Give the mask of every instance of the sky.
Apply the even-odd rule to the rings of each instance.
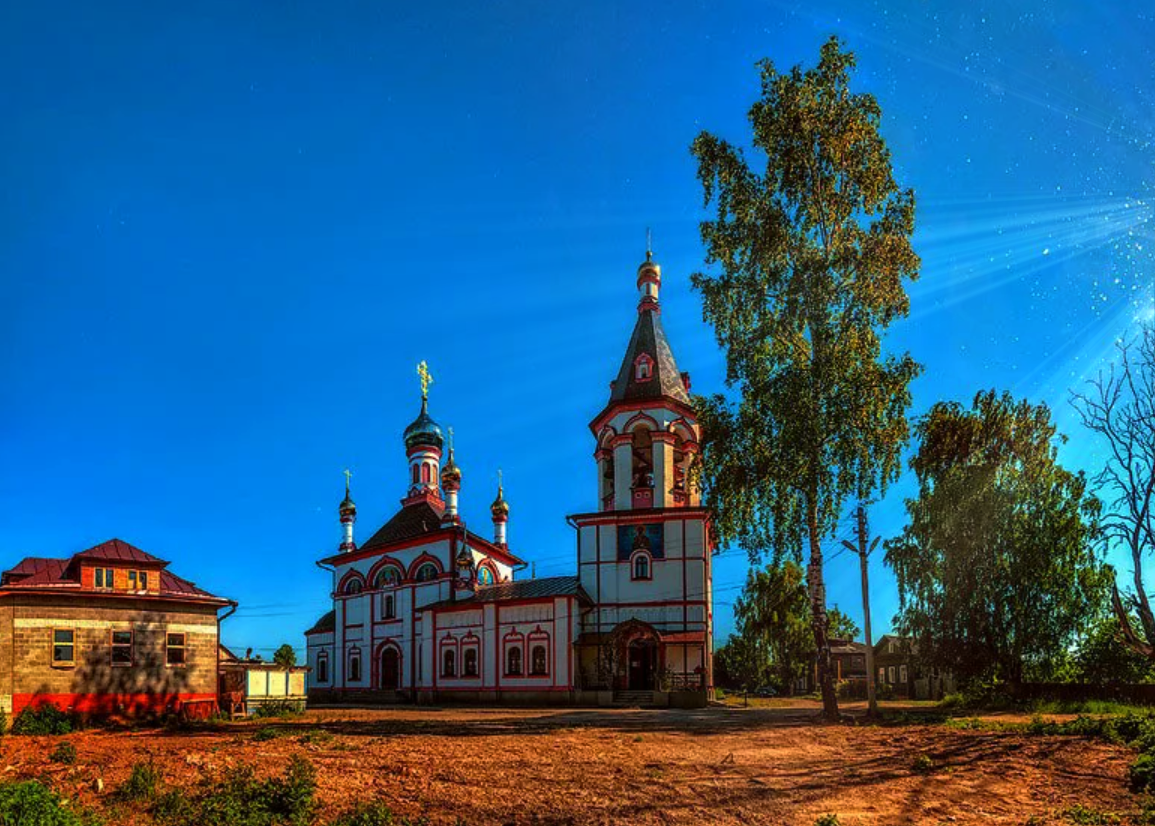
[[[394,513],[407,485],[401,432],[419,411],[418,360],[431,365],[430,413],[455,431],[465,519],[485,535],[499,467],[512,510],[508,541],[543,576],[575,573],[575,536],[563,517],[597,508],[591,420],[604,406],[636,316],[635,275],[649,227],[663,274],[663,325],[696,393],[724,391],[721,356],[688,277],[706,267],[697,224],[707,216],[688,145],[703,129],[742,145],[750,140],[746,113],[758,94],[757,60],[814,65],[822,42],[836,33],[859,57],[852,88],[877,96],[898,182],[916,190],[920,279],[909,287],[911,314],[888,332],[888,351],[909,351],[926,369],[913,386],[912,416],[991,387],[1050,405],[1068,441],[1059,450],[1064,465],[1094,471],[1102,448],[1080,428],[1067,398],[1153,310],[1155,227],[1155,10],[1147,2],[853,2],[669,3],[0,3],[0,566],[29,555],[66,556],[116,536],[170,561],[175,572],[241,604],[222,632],[225,643],[269,656],[282,641],[303,649],[303,631],[329,607],[329,575],[313,565],[341,542],[336,510],[349,467],[363,539]],[[724,641],[749,560],[724,549],[715,564],[716,641]],[[828,542],[828,600],[861,618],[857,559],[838,550],[840,535]],[[870,560],[874,636],[887,631],[899,601],[893,576],[879,556]],[[870,512],[872,532],[891,537],[902,529],[909,473]]]

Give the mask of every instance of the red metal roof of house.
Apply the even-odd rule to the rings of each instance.
[[[163,569],[169,563],[118,539],[113,539],[63,559],[35,557],[27,557],[0,576],[0,591],[33,591],[44,590],[78,592],[85,594],[120,595],[125,592],[90,591],[82,588],[79,561],[123,562],[138,565],[158,566]],[[177,599],[218,602],[223,605],[230,601],[208,592],[167,570],[161,570],[159,576],[159,591],[146,594],[132,591],[131,596],[138,598]]]
[[[168,563],[122,540],[114,538],[79,553],[73,557],[82,559],[128,562],[139,564],[167,565]]]

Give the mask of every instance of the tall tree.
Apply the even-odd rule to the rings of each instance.
[[[851,617],[841,612],[838,608],[834,607],[828,613],[828,636],[833,639],[852,641],[859,635],[860,629]]]
[[[1096,548],[1099,502],[1088,493],[1085,477],[1065,470],[1057,463],[1056,432],[1046,405],[1035,406],[992,391],[978,393],[970,410],[956,403],[936,403],[916,427],[921,443],[911,462],[919,483],[918,497],[906,502],[910,522],[901,535],[885,543],[887,563],[895,569],[900,593],[899,630],[914,639],[921,660],[951,670],[959,679],[993,678],[1020,683],[1025,666],[1061,655],[1102,604],[1108,579]]]
[[[907,355],[882,355],[882,336],[889,325],[909,312],[904,281],[916,278],[920,261],[909,243],[914,225],[914,194],[894,182],[889,151],[879,132],[881,111],[874,97],[848,89],[855,58],[834,37],[822,47],[817,68],[780,73],[768,59],[761,62],[761,96],[749,110],[753,150],[764,170],[754,170],[742,149],[704,131],[692,142],[706,207],[714,203],[715,219],[701,224],[707,264],[719,265],[720,275],[694,274],[693,285],[703,295],[704,313],[726,353],[728,386],[741,392],[736,407],[721,395],[697,400],[706,438],[703,447],[703,487],[721,541],[736,541],[755,559],[769,548],[775,559],[808,557],[807,579],[812,630],[826,717],[839,716],[828,645],[822,541],[835,533],[847,497],[865,499],[897,478],[908,433],[909,384],[921,368]]]
[[[1124,641],[1138,653],[1155,660],[1155,619],[1144,583],[1143,568],[1144,558],[1155,554],[1155,323],[1144,324],[1136,341],[1119,345],[1119,361],[1089,383],[1088,392],[1073,394],[1073,403],[1081,415],[1084,425],[1103,437],[1109,449],[1107,463],[1095,480],[1101,494],[1109,498],[1103,521],[1106,538],[1129,552],[1133,568],[1133,590],[1121,594],[1116,583],[1112,581],[1113,606]]]
[[[750,571],[742,593],[734,605],[739,636],[766,652],[767,670],[782,691],[792,693],[793,684],[802,675],[814,652],[813,640],[808,627],[808,597],[801,567],[790,561]]]
[[[1134,650],[1127,644],[1118,617],[1112,612],[1099,618],[1083,631],[1072,657],[1072,667],[1070,676],[1081,682],[1099,685],[1113,683],[1141,683],[1155,681],[1155,664],[1146,656]]]
[[[274,662],[283,667],[294,667],[296,664],[296,652],[290,644],[286,643],[280,646],[274,653]]]

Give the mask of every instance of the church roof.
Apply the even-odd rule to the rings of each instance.
[[[652,309],[645,309],[640,312],[610,397],[610,403],[669,398],[686,405],[690,405],[690,399],[662,326],[659,313]],[[649,380],[639,381],[636,376],[635,362],[643,352],[653,359],[653,376]]]
[[[473,595],[462,599],[441,601],[417,609],[418,611],[495,602],[507,602],[563,596],[575,596],[586,602],[592,602],[581,586],[578,578],[571,576],[562,576],[502,583],[478,588]]]
[[[335,610],[331,610],[321,616],[313,626],[305,632],[306,635],[330,632],[335,631]]]
[[[440,529],[443,510],[435,507],[427,501],[422,500],[403,507],[356,550],[367,551],[415,538],[425,534],[434,532]]]

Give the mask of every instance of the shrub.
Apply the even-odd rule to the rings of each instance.
[[[95,822],[92,816],[86,811],[65,803],[58,795],[37,781],[25,781],[0,784],[0,823],[33,826],[86,826]]]
[[[65,742],[61,742],[49,755],[49,760],[53,762],[70,765],[75,763],[77,758],[77,753],[75,748],[71,743]]]
[[[837,815],[833,813],[828,813],[816,819],[815,826],[839,826],[839,820]]]
[[[134,801],[151,800],[156,796],[158,784],[161,778],[159,773],[152,763],[137,762],[133,767],[129,777],[115,793],[116,798],[123,801]]]
[[[325,744],[330,742],[334,739],[334,735],[330,732],[323,729],[313,728],[306,731],[298,738],[298,742],[305,744]]]
[[[915,772],[922,773],[928,773],[934,769],[934,761],[928,754],[919,754],[914,760],[912,764],[912,768]]]
[[[1110,812],[1104,812],[1081,804],[1077,804],[1063,811],[1063,818],[1080,826],[1108,826],[1119,823],[1120,819],[1118,815]]]
[[[268,741],[284,735],[286,733],[271,726],[263,726],[255,731],[252,738],[257,741]]]
[[[331,822],[329,826],[421,826],[427,822],[424,818],[414,821],[407,818],[396,818],[390,808],[380,800],[368,803],[362,803],[350,810],[341,814]]]
[[[1148,752],[1140,755],[1132,764],[1129,773],[1131,790],[1137,793],[1144,792],[1155,788],[1155,754]]]
[[[160,797],[152,810],[155,820],[168,826],[279,826],[286,823],[301,826],[309,822],[315,808],[313,798],[316,788],[316,777],[314,767],[299,755],[292,759],[283,776],[262,780],[256,780],[252,767],[242,766],[232,770],[223,781],[213,784],[205,783],[198,792],[190,797],[178,792],[170,792]]]
[[[61,735],[71,733],[77,726],[74,715],[64,712],[52,703],[47,703],[34,707],[26,707],[15,719],[12,726],[12,733],[18,735]]]
[[[715,688],[715,699],[718,701],[724,701],[727,695],[725,690],[720,688]]]
[[[304,705],[302,701],[285,699],[268,701],[255,707],[252,713],[254,717],[285,717],[298,715],[304,712]]]

